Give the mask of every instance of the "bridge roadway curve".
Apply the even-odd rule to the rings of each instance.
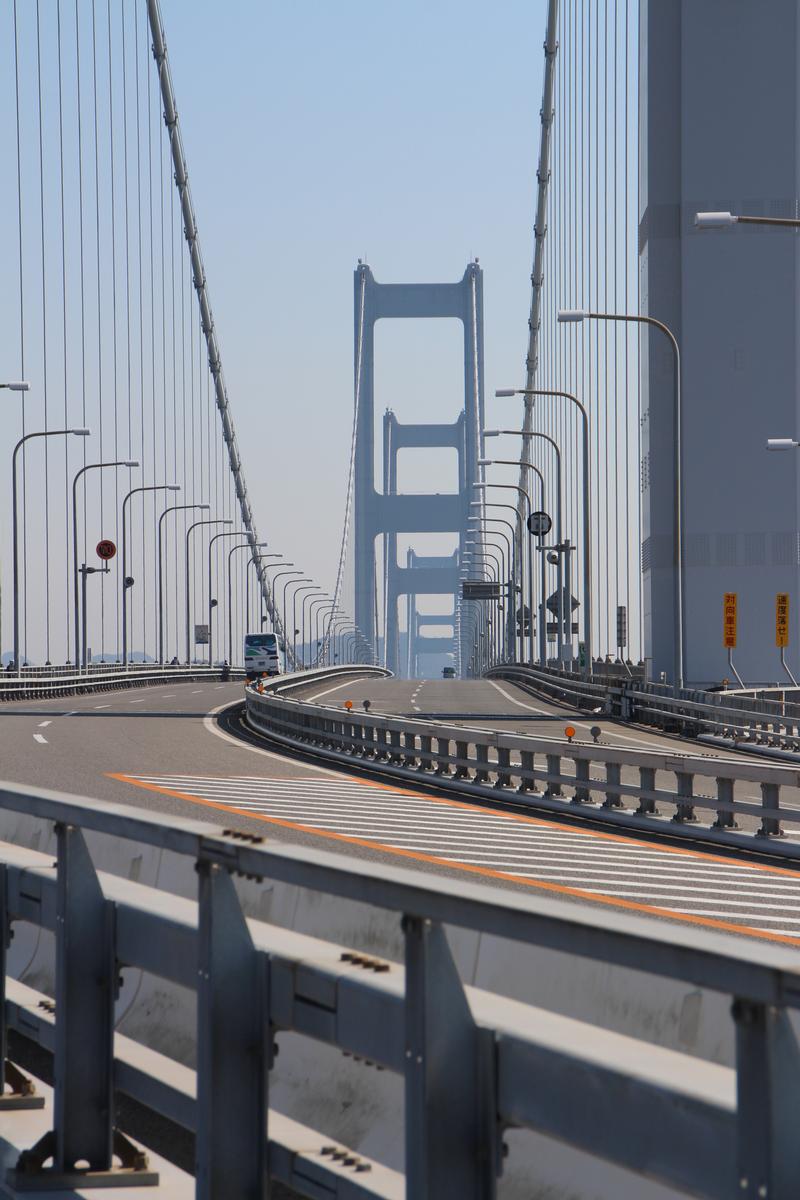
[[[418,790],[381,784],[268,749],[239,726],[242,684],[199,682],[115,691],[98,695],[5,704],[0,709],[0,774],[5,780],[190,816],[284,840],[365,858],[550,896],[577,903],[632,910],[651,918],[709,926],[728,933],[776,940],[800,947],[800,873],[765,862],[682,848],[526,813],[509,803],[468,803]],[[586,723],[505,683],[446,681],[416,682],[365,680],[342,685],[312,684],[302,692],[329,702],[370,698],[378,711],[459,715],[470,723],[556,735],[570,719],[583,738]],[[642,744],[675,751],[675,740],[642,732]],[[602,741],[628,736],[629,731],[602,721]]]

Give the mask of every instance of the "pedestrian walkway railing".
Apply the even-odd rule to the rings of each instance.
[[[131,687],[156,685],[166,682],[185,682],[206,679],[244,679],[243,669],[217,666],[210,667],[199,664],[174,666],[161,666],[157,664],[134,664],[124,667],[114,664],[95,664],[84,672],[69,668],[25,668],[20,675],[10,672],[0,673],[0,700],[26,700],[36,698],[48,698]]]
[[[52,1053],[55,1090],[51,1132],[22,1153],[7,1182],[28,1192],[60,1186],[81,1188],[88,1168],[101,1183],[155,1183],[144,1156],[113,1123],[120,1095],[196,1134],[196,1195],[204,1200],[264,1195],[268,1176],[309,1197],[488,1200],[503,1167],[506,1129],[533,1129],[662,1184],[702,1197],[795,1200],[800,1172],[800,1145],[793,1118],[800,1105],[800,1067],[789,1011],[800,1007],[800,968],[795,950],[655,923],[640,917],[486,887],[265,839],[199,822],[44,791],[1,785],[0,806],[56,826],[58,854],[42,854],[0,842],[0,898],[4,930],[22,920],[55,934],[55,1003],[4,976],[0,1039],[9,1027]],[[449,947],[445,926],[471,930],[728,995],[736,1034],[736,1066],[727,1068],[463,985]],[[400,1075],[405,1087],[405,1178],[339,1143],[327,1131],[306,1128],[268,1109],[268,1079],[282,1035],[289,1030]],[[381,960],[242,916],[236,878],[293,885],[397,914],[405,944],[405,964]],[[123,974],[136,967],[197,994],[196,1073],[114,1032],[114,999]],[[86,840],[90,831],[186,856],[197,869],[196,903],[95,870]],[[14,1109],[37,1103],[33,1082],[5,1063],[3,1139],[14,1146],[25,1114]],[[308,1110],[321,1111],[318,1081]]]
[[[364,704],[354,687],[352,709],[283,696],[267,686],[263,692],[246,688],[246,717],[252,728],[279,743],[406,780],[433,780],[438,788],[495,800],[503,798],[636,831],[745,847],[800,861],[800,838],[783,835],[800,826],[800,772],[789,767],[691,754],[651,751],[603,744],[601,728],[583,725],[581,735],[573,726],[570,742],[435,720],[377,714]]]

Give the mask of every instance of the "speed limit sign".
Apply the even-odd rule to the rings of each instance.
[[[103,561],[107,561],[113,558],[117,552],[115,543],[109,539],[103,539],[98,542],[96,549],[97,556]]]

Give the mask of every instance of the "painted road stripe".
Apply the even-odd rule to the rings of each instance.
[[[46,720],[39,723],[39,728],[43,728],[48,726],[52,723],[50,720]]]
[[[736,862],[699,851],[662,847],[600,831],[575,829],[541,817],[494,811],[459,801],[425,796],[345,778],[282,780],[249,777],[114,775],[119,780],[220,809],[237,811],[249,817],[331,839],[553,893],[756,936],[800,944],[800,875],[788,869]]]
[[[105,709],[110,707],[110,704],[101,704],[97,705],[94,705],[95,709]]]
[[[41,744],[48,744],[47,740],[42,734],[35,733],[33,736],[34,740]]]

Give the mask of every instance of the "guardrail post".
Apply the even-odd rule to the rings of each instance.
[[[548,776],[560,776],[561,772],[561,757],[558,755],[549,754],[546,756],[547,770]],[[547,783],[545,791],[545,795],[549,797],[562,798],[563,796],[560,779],[550,779]]]
[[[113,1041],[117,967],[114,948],[115,906],[105,899],[81,830],[73,826],[60,824],[56,826],[58,846],[56,932],[56,971],[53,1129],[22,1155],[7,1180],[22,1191],[80,1188],[88,1170],[75,1164],[87,1162],[94,1187],[126,1183],[157,1184],[159,1175],[147,1171],[147,1158],[113,1127]],[[121,1167],[113,1167],[112,1153],[120,1157]],[[52,1168],[43,1166],[51,1158]]]
[[[227,1200],[232,1197],[266,1197],[268,1182],[267,1138],[268,1052],[271,1035],[268,1007],[268,961],[256,952],[228,870],[215,863],[201,862],[196,865],[199,877],[198,1031],[196,1155],[197,1200]]]
[[[575,765],[575,785],[574,794],[571,802],[575,804],[585,803],[590,800],[590,793],[587,785],[590,779],[590,762],[587,758],[577,757],[574,759]]]
[[[693,822],[697,820],[694,810],[693,797],[693,774],[685,772],[676,771],[677,792],[676,797],[676,811],[671,819],[674,823]]]
[[[642,791],[653,792],[656,790],[656,773],[654,768],[648,767],[639,767],[639,778],[640,788]],[[656,800],[652,797],[640,796],[639,803],[635,815],[657,815]]]
[[[736,1029],[737,1092],[737,1195],[746,1200],[795,1200],[800,1176],[800,1143],[796,1129],[796,1115],[800,1106],[800,1055],[796,1038],[786,1011],[736,998],[732,1008]]]
[[[607,784],[605,798],[601,807],[608,808],[619,808],[623,806],[623,802],[622,795],[615,785],[620,785],[621,781],[621,765],[617,763],[606,762],[606,778]]]
[[[391,751],[389,755],[389,761],[394,764],[402,764],[402,756],[400,752],[402,744],[400,731],[396,730],[390,730],[390,739]]]
[[[468,743],[464,741],[456,741],[456,758],[460,760],[454,772],[455,779],[469,779],[469,768],[467,764],[468,756]]]
[[[474,776],[476,782],[483,783],[488,782],[489,776],[488,768],[489,758],[489,749],[487,744],[483,743],[475,743],[475,750],[477,765]]]
[[[405,766],[412,768],[416,766],[416,733],[406,731],[403,736],[403,740],[405,748],[404,762]]]
[[[520,755],[521,761],[521,776],[519,785],[517,790],[520,792],[536,791],[536,783],[534,779],[527,777],[527,772],[533,774],[535,758],[533,752],[523,750]]]
[[[420,737],[420,761],[418,770],[423,772],[432,770],[432,736],[423,734]]]
[[[406,990],[405,997],[405,1081],[406,1195],[417,1200],[444,1200],[445,1196],[463,1200],[492,1200],[496,1193],[496,1113],[493,1035],[476,1027],[441,924],[408,915],[404,917]]]
[[[512,782],[510,770],[511,760],[511,751],[498,745],[497,750],[498,767],[497,778],[494,786],[499,789],[510,786]]]
[[[36,1095],[35,1084],[15,1064],[8,1060],[6,1010],[6,987],[7,951],[11,933],[8,913],[7,868],[5,864],[0,864],[0,1112],[17,1109],[44,1108],[44,1097]]]
[[[772,783],[761,783],[762,807],[767,810],[778,810],[780,801],[780,788],[778,784]],[[756,831],[756,836],[764,837],[773,836],[784,836],[779,819],[771,816],[763,816],[760,828]]]
[[[717,798],[720,803],[727,804],[734,804],[734,780],[729,778],[722,778],[718,777],[716,781],[717,787]],[[721,829],[738,829],[733,810],[719,808],[716,819],[712,824],[712,828]]]
[[[451,766],[449,761],[450,753],[450,740],[446,737],[439,737],[436,739],[437,745],[437,755],[438,761],[435,774],[445,777],[450,777],[452,774]]]

